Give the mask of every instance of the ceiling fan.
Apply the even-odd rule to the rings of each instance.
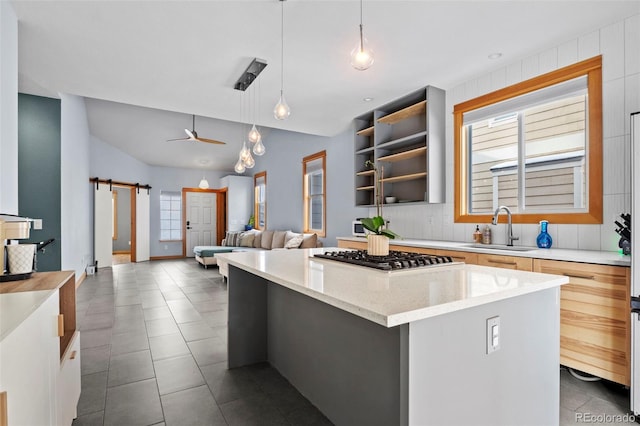
[[[192,115],[192,130],[184,129],[184,130],[188,137],[184,138],[178,138],[166,140],[171,141],[187,140],[196,141],[215,144],[226,144],[225,142],[199,137],[195,129],[195,115]]]

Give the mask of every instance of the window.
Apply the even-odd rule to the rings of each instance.
[[[254,217],[255,221],[254,228],[259,230],[266,229],[266,187],[267,177],[266,170],[262,172],[258,173],[254,176]]]
[[[318,153],[308,156],[303,159],[303,193],[304,215],[304,233],[316,233],[321,237],[325,237],[326,215],[326,186],[325,169],[326,150]]]
[[[455,222],[489,222],[496,208],[505,204],[514,213],[513,220],[520,223],[536,223],[544,218],[556,223],[602,223],[602,120],[601,57],[596,57],[454,106]]]
[[[161,232],[160,241],[182,241],[181,212],[181,194],[178,192],[161,191],[160,198],[160,228]]]

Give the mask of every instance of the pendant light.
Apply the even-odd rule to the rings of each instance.
[[[200,182],[198,186],[201,189],[207,189],[209,188],[209,184],[204,175]]]
[[[256,117],[256,107],[255,84],[251,90],[250,95],[253,94],[253,99],[250,99],[250,106],[252,113],[252,120],[253,124],[247,136],[249,142],[255,144],[261,141],[261,135],[255,124],[257,120]]]
[[[281,85],[280,96],[279,100],[274,109],[274,117],[279,120],[283,120],[287,119],[290,115],[290,109],[285,99],[283,90],[284,72],[284,16],[284,7],[283,5],[285,0],[281,0]]]
[[[241,174],[245,172],[245,167],[241,158],[239,157],[238,161],[237,162],[234,167],[234,171],[239,174]]]
[[[351,52],[351,65],[356,69],[362,71],[367,70],[374,62],[374,51],[369,47],[367,39],[363,35],[363,25],[362,20],[363,0],[360,0],[360,14],[359,37],[359,41],[355,48]]]
[[[262,138],[260,133],[258,131],[258,137],[252,149],[253,154],[257,156],[261,156],[265,154],[266,150],[265,146],[262,142]],[[259,104],[256,100],[255,104],[255,109],[256,113],[254,114],[258,117],[254,121],[259,121],[260,118],[259,113]],[[260,81],[257,82],[258,90],[258,96],[256,99],[260,99],[261,91]],[[251,131],[249,136],[251,138]],[[255,128],[255,123],[253,127]]]

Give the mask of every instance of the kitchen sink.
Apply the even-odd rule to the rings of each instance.
[[[467,244],[466,247],[470,247],[482,249],[498,250],[513,251],[519,251],[523,252],[537,250],[537,248],[532,247],[514,246],[510,246],[494,244]]]

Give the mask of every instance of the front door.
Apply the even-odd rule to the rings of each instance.
[[[196,246],[216,245],[217,228],[216,225],[216,205],[217,193],[213,192],[186,192],[186,257],[194,257],[193,248]]]

